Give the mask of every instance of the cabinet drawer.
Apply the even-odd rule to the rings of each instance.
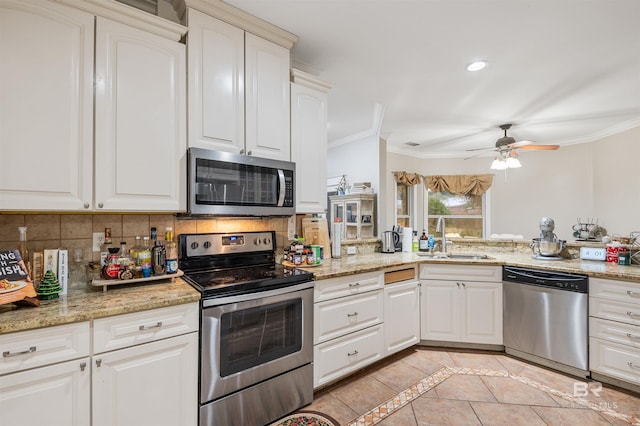
[[[318,303],[314,304],[314,344],[319,343],[383,322],[383,291],[379,290]]]
[[[610,341],[631,346],[640,349],[640,326],[631,325],[614,321],[610,321],[592,317],[589,317],[589,337],[596,337],[603,340]]]
[[[199,308],[197,303],[186,304],[99,319],[94,321],[94,334],[93,353],[99,353],[187,333],[198,330],[199,317],[198,312]]]
[[[420,267],[420,279],[437,279],[441,280],[468,281],[502,282],[502,268],[499,266],[485,266],[467,265],[445,264],[422,264]]]
[[[634,304],[592,297],[590,295],[589,300],[589,316],[627,323],[628,324],[640,326],[640,306]]]
[[[607,341],[592,337],[590,340],[590,370],[626,381],[636,385],[640,385],[640,349]]]
[[[381,359],[384,351],[384,344],[383,325],[380,324],[352,334],[314,346],[314,388],[335,380],[349,373]]]
[[[598,278],[590,278],[589,283],[589,295],[592,297],[596,297],[611,300],[620,301],[636,305],[640,310],[640,283],[636,283]]]
[[[314,302],[318,302],[366,292],[383,288],[383,274],[380,272],[372,272],[329,279],[316,281],[314,289]]]
[[[4,374],[87,356],[90,352],[90,322],[82,322],[71,324],[25,331],[0,335],[0,351],[3,355],[0,359],[0,374]]]

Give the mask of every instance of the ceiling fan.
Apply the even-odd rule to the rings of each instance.
[[[527,140],[517,141],[512,137],[507,135],[507,131],[511,128],[512,124],[503,124],[499,126],[504,132],[504,136],[496,140],[495,147],[493,148],[484,148],[470,149],[466,151],[480,151],[493,150],[499,152],[492,164],[491,168],[501,170],[509,168],[514,168],[521,167],[516,150],[518,149],[531,150],[557,150],[560,145],[539,145]],[[473,158],[474,156],[467,158]]]

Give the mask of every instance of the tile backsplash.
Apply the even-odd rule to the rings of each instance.
[[[148,236],[152,227],[156,227],[159,238],[163,238],[165,227],[172,226],[175,240],[180,233],[232,232],[276,230],[277,246],[280,252],[287,240],[287,218],[227,219],[201,219],[179,218],[172,214],[0,214],[0,250],[16,248],[18,241],[18,226],[27,226],[28,247],[32,252],[52,248],[65,248],[71,253],[77,248],[82,248],[84,262],[99,260],[100,253],[92,251],[92,232],[104,232],[105,227],[111,227],[113,244],[117,244],[122,241],[126,241],[129,247],[133,244],[137,235]]]

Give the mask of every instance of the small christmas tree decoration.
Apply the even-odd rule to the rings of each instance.
[[[56,277],[54,273],[50,270],[45,273],[42,279],[37,291],[37,295],[40,300],[47,300],[54,299],[59,297],[58,293],[62,290]]]

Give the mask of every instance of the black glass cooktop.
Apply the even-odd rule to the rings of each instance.
[[[288,268],[278,264],[258,265],[194,272],[186,272],[183,278],[202,293],[202,298],[227,296],[231,295],[251,293],[293,285],[312,280],[313,274],[307,271],[292,268]]]

